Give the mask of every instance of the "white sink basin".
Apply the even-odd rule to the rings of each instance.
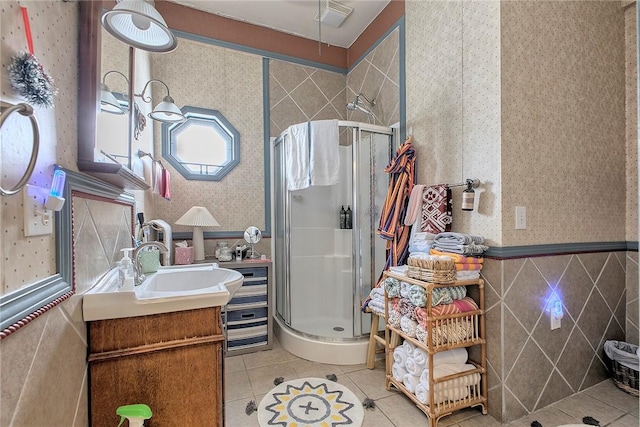
[[[243,283],[243,277],[239,272],[229,269],[219,268],[217,264],[197,264],[197,265],[162,267],[155,273],[147,275],[142,284],[129,291],[118,290],[118,269],[112,269],[89,291],[83,295],[83,316],[85,321],[119,318],[154,314],[226,305]]]

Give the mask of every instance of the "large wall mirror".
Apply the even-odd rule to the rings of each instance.
[[[176,51],[160,54],[150,53],[147,61],[140,58],[138,49],[134,49],[135,56],[131,58],[131,48],[119,41],[112,46],[100,41],[106,37],[100,22],[100,15],[113,7],[116,2],[106,1],[80,2],[82,32],[80,37],[81,81],[80,94],[78,160],[79,169],[126,189],[134,189],[127,180],[135,174],[125,167],[119,168],[115,180],[100,168],[112,167],[113,162],[94,162],[96,149],[119,156],[122,149],[98,143],[105,136],[109,142],[112,132],[109,126],[97,127],[100,87],[103,81],[111,91],[121,95],[120,103],[128,102],[124,95],[124,76],[135,75],[137,94],[144,86],[143,81],[160,80],[171,90],[171,95],[187,117],[183,126],[159,125],[148,119],[142,135],[151,141],[133,141],[131,151],[134,155],[140,151],[151,154],[159,161],[163,151],[162,127],[175,136],[173,148],[166,146],[162,166],[170,172],[171,192],[170,200],[146,192],[145,211],[149,218],[158,218],[172,224],[191,206],[206,206],[222,226],[204,232],[207,239],[239,237],[248,226],[258,226],[266,237],[270,234],[269,147],[265,112],[269,108],[263,56],[260,52],[201,36],[173,30],[179,40]],[[157,2],[156,6],[171,27],[171,21],[179,13],[183,20],[200,20],[205,27],[209,18],[190,9],[170,2]],[[201,153],[195,158],[188,142],[198,133],[209,150],[202,156],[202,146],[194,148]],[[190,239],[191,229],[176,226],[173,231],[177,238]],[[157,85],[156,102],[164,87]],[[110,48],[118,50],[108,54],[110,63],[104,60]],[[88,165],[94,170],[86,170],[80,165]],[[134,65],[126,69],[124,63]]]
[[[125,139],[126,147],[121,147],[124,132],[128,132],[128,126],[122,127],[121,123],[130,123],[122,118],[111,118],[117,122],[108,133],[100,132],[108,143],[98,141],[98,119],[100,114],[100,94],[103,77],[107,70],[103,72],[101,59],[103,30],[100,20],[103,7],[110,6],[112,2],[94,1],[83,1],[79,3],[79,87],[78,98],[80,107],[78,111],[78,141],[77,145],[78,169],[122,188],[131,189],[146,189],[150,187],[142,178],[131,171],[131,149],[129,141]],[[127,49],[123,43],[119,54],[109,55],[118,65],[113,68],[130,80],[128,64],[135,63],[135,49]],[[112,77],[104,82],[117,88],[122,86],[117,77]],[[125,89],[113,89],[119,93],[127,93]],[[107,154],[117,155],[109,159]],[[129,117],[126,113],[123,117]]]

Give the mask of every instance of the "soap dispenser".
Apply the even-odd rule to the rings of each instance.
[[[125,253],[123,257],[118,264],[119,274],[119,280],[118,284],[119,290],[126,291],[130,291],[134,289],[134,273],[133,264],[131,259],[129,255],[135,248],[125,248],[120,251]]]

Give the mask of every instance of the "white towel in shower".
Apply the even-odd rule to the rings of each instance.
[[[288,127],[289,141],[285,141],[284,147],[286,160],[285,169],[288,190],[293,191],[308,188],[310,184],[309,174],[310,170],[310,158],[309,123],[305,122]]]
[[[339,178],[340,163],[339,148],[339,137],[338,120],[321,120],[317,121],[311,121],[310,128],[311,151],[310,160],[310,185],[315,186],[325,186],[338,184]]]

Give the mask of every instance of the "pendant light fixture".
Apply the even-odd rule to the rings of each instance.
[[[177,48],[177,39],[169,28],[159,12],[155,9],[153,1],[141,0],[121,0],[112,10],[105,12],[102,16],[102,24],[105,29],[116,38],[132,47],[151,52],[169,52]]]

